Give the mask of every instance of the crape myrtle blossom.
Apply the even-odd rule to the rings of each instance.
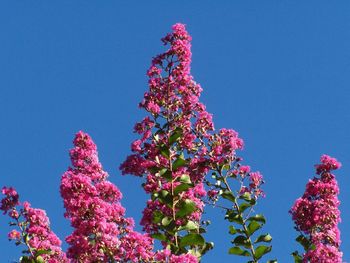
[[[108,175],[103,169],[99,161],[96,146],[88,134],[79,131],[74,138],[74,147],[70,152],[72,166],[63,174],[60,189],[66,210],[65,217],[70,219],[74,232],[65,239],[69,245],[67,255],[71,262],[149,262],[153,256],[153,240],[149,236],[135,232],[133,229],[134,221],[130,218],[125,218],[125,210],[120,203],[122,195],[118,188],[113,184],[107,180]]]
[[[15,189],[11,187],[3,187],[2,192],[5,196],[1,201],[0,210],[9,215],[11,219],[10,225],[17,228],[10,231],[8,235],[9,240],[14,240],[17,245],[21,244],[27,247],[23,252],[24,254],[21,261],[28,260],[24,262],[32,262],[32,260],[36,262],[59,263],[69,262],[65,254],[61,249],[61,242],[58,237],[54,234],[50,228],[50,223],[45,211],[41,209],[32,208],[28,202],[24,202],[21,206],[19,202],[19,196]]]
[[[211,114],[206,111],[206,107],[199,100],[202,89],[200,85],[194,81],[190,73],[191,55],[191,38],[183,24],[174,24],[172,32],[162,39],[164,45],[169,46],[168,50],[154,58],[147,74],[149,78],[149,88],[139,106],[151,114],[134,126],[134,132],[141,136],[131,143],[132,152],[120,166],[122,174],[130,174],[145,178],[144,191],[152,196],[147,202],[141,221],[145,231],[162,241],[164,248],[169,247],[172,254],[182,254],[189,252],[197,255],[199,259],[212,245],[207,243],[196,251],[183,249],[181,239],[187,234],[179,231],[188,230],[189,234],[198,233],[201,226],[201,220],[204,207],[204,197],[208,195],[204,187],[205,178],[209,171],[216,171],[227,165],[232,166],[231,173],[235,172],[234,164],[238,163],[241,159],[236,156],[236,151],[243,149],[243,141],[234,130],[224,128],[215,133]],[[243,189],[257,197],[263,194],[259,187],[263,181],[260,173],[249,173],[248,168],[242,165],[242,171],[250,181],[249,187]],[[208,193],[209,198],[216,199],[220,191],[212,188]],[[185,207],[188,212],[181,211]]]
[[[164,249],[166,250],[158,251],[155,255],[155,262],[170,263],[197,263],[198,261],[197,257],[193,255],[189,254],[176,255],[172,254],[170,250]]]
[[[169,46],[168,50],[154,58],[147,74],[149,78],[149,88],[139,106],[149,112],[150,116],[146,117],[134,126],[134,131],[141,136],[131,144],[132,155],[128,156],[125,162],[120,165],[123,174],[129,174],[145,177],[146,181],[143,185],[145,191],[151,195],[151,199],[147,201],[147,205],[143,212],[141,223],[146,231],[151,234],[164,234],[174,245],[171,249],[172,253],[183,254],[185,250],[179,247],[181,233],[172,235],[160,221],[168,221],[175,232],[180,229],[190,230],[184,226],[190,222],[194,231],[198,233],[204,205],[202,199],[206,194],[203,183],[204,177],[210,168],[210,159],[205,141],[212,140],[214,127],[212,120],[212,115],[207,112],[204,105],[198,100],[202,89],[199,84],[194,81],[190,73],[191,55],[191,38],[183,24],[174,24],[172,32],[162,39],[164,45]],[[169,244],[163,241],[165,247]],[[182,212],[183,207],[186,211]]]
[[[303,262],[318,263],[342,263],[342,253],[339,249],[340,243],[340,233],[338,227],[340,220],[340,212],[338,208],[340,203],[338,199],[339,190],[337,182],[334,175],[331,171],[341,168],[341,163],[334,158],[324,154],[321,158],[321,163],[315,166],[318,177],[315,177],[307,183],[305,192],[302,197],[297,199],[290,212],[295,223],[295,228],[302,233],[306,237],[310,244],[303,256]]]

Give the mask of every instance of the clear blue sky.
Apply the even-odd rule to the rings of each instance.
[[[342,233],[344,261],[350,261],[350,187],[350,105],[350,1],[204,1],[69,1],[0,1],[0,136],[1,185],[13,185],[18,189],[23,200],[29,200],[34,206],[45,209],[50,217],[54,231],[63,239],[69,232],[69,224],[63,217],[62,201],[58,190],[61,175],[69,164],[68,152],[75,132],[81,130],[88,132],[98,145],[101,160],[111,179],[124,193],[123,205],[127,208],[127,214],[139,220],[146,198],[139,186],[141,181],[130,176],[121,177],[118,167],[128,153],[130,142],[135,138],[131,127],[146,114],[136,107],[147,87],[146,71],[152,57],[164,50],[159,40],[177,22],[185,23],[193,38],[193,55],[192,74],[204,89],[201,99],[213,115],[216,128],[226,127],[236,129],[245,141],[245,150],[239,154],[254,168],[265,175],[267,197],[260,203],[259,210],[265,213],[268,219],[267,229],[274,238],[272,255],[282,262],[293,262],[289,254],[295,249],[295,233],[288,211],[295,199],[303,193],[306,182],[314,173],[313,165],[318,162],[320,155],[324,153],[337,157],[343,164],[343,168],[337,173],[341,189]],[[230,244],[226,225],[220,213],[213,215],[208,238],[216,243],[216,249],[203,258],[203,262],[246,262],[226,254]],[[18,258],[19,250],[7,241],[7,219],[0,217],[1,262],[9,262]]]

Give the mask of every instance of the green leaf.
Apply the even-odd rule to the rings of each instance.
[[[162,241],[166,241],[167,239],[165,235],[160,233],[156,233],[151,235],[152,237],[152,238]]]
[[[51,250],[39,249],[41,250],[36,251],[35,256],[39,256],[45,254],[51,254]]]
[[[292,254],[294,259],[294,262],[297,263],[302,263],[302,257],[303,256],[299,255],[298,251],[294,251]]]
[[[172,165],[172,167],[174,171],[178,169],[180,167],[184,166],[186,164],[186,160],[182,158],[184,157],[180,156],[177,160],[176,159]]]
[[[235,246],[237,247],[233,247],[229,249],[228,253],[231,254],[242,256],[246,256],[249,257],[251,256],[250,252],[249,252],[246,250],[240,249],[242,248]]]
[[[240,204],[239,207],[240,212],[244,212],[247,208],[251,207],[251,204],[249,203],[243,202],[245,203]]]
[[[222,172],[224,170],[229,170],[230,169],[230,165],[226,164],[227,165],[223,165],[221,168]]]
[[[202,255],[200,251],[199,252],[197,248],[193,248],[195,249],[190,249],[189,248],[188,253],[198,258],[200,258]]]
[[[256,259],[259,259],[264,255],[268,253],[272,250],[272,246],[258,246],[255,250],[255,255]]]
[[[161,222],[163,226],[167,226],[172,222],[172,218],[166,217],[164,217],[161,221]]]
[[[171,196],[171,195],[168,191],[164,190],[161,190],[159,193],[158,199],[164,204],[167,204],[170,208],[172,205],[173,200]]]
[[[266,221],[265,217],[261,214],[258,214],[254,216],[248,218],[247,220],[251,221],[255,221],[260,222],[264,224],[266,223]]]
[[[250,248],[251,243],[250,242],[245,236],[241,235],[238,236],[231,242],[237,246],[243,246],[247,248]]]
[[[169,140],[169,144],[171,145],[175,142],[181,137],[183,132],[182,133],[182,129],[178,127],[178,128],[175,129],[173,133],[170,137]]]
[[[258,222],[254,221],[251,221],[248,226],[247,229],[248,227],[248,235],[250,236],[256,231],[261,228],[261,226]]]
[[[206,229],[202,227],[199,227],[199,233],[204,234],[202,233],[206,233]]]
[[[169,182],[173,179],[172,176],[172,172],[169,170],[165,173],[164,174],[162,177],[164,178]]]
[[[306,251],[310,248],[311,243],[309,239],[302,235],[299,235],[296,239],[297,242],[301,244]]]
[[[214,243],[212,242],[206,242],[201,251],[201,255],[203,255],[208,251],[214,248]]]
[[[168,170],[167,168],[162,168],[159,172],[159,176],[163,176]]]
[[[174,195],[178,195],[178,194],[187,190],[192,187],[190,186],[192,185],[187,184],[183,183],[185,184],[181,184],[176,187],[175,187],[174,191]]]
[[[234,226],[230,225],[229,228],[229,233],[232,235],[236,234],[237,232],[236,228]]]
[[[231,222],[235,222],[239,224],[243,224],[243,220],[241,215],[232,210],[228,210],[226,213],[225,218],[226,219],[230,221]]]
[[[166,168],[160,168],[162,169],[157,168],[154,168],[150,169],[150,171],[153,175],[154,174],[159,177],[162,177],[168,180],[168,181],[172,179],[172,175],[171,171],[170,171]]]
[[[36,256],[35,262],[38,263],[45,263],[45,261],[42,256],[38,256],[37,258]]]
[[[180,203],[180,204],[178,212],[176,213],[176,217],[178,218],[182,218],[187,215],[191,213],[197,209],[196,206],[196,205],[192,200],[188,199],[187,199]]]
[[[272,236],[269,234],[262,234],[264,235],[260,235],[254,242],[254,243],[265,242],[271,242],[272,240]]]
[[[252,200],[251,195],[250,193],[246,192],[244,193],[243,194],[239,196],[239,198],[247,201],[251,201]]]
[[[153,212],[153,218],[152,222],[156,224],[160,223],[163,217],[163,216],[162,212],[161,212],[157,210]]]
[[[193,221],[188,221],[186,225],[185,226],[181,226],[179,229],[179,231],[184,230],[194,230],[199,228],[197,227],[199,227],[197,223]]]
[[[22,258],[21,256],[19,260],[20,262],[21,263],[37,263],[33,260],[35,259],[30,259],[30,258],[26,256],[22,256]]]
[[[225,190],[227,191],[224,191],[221,195],[222,197],[232,202],[235,202],[235,198],[231,191]]]
[[[170,152],[168,147],[167,146],[163,146],[162,148],[161,146],[160,152],[162,155],[168,159],[169,159],[170,155]]]
[[[31,261],[27,258],[29,257],[23,256],[21,258],[20,256],[19,262],[22,263],[30,263]]]
[[[189,175],[185,174],[184,174],[180,176],[179,181],[183,183],[190,184],[191,184],[191,180]]]
[[[256,203],[256,199],[254,198],[252,198],[249,202],[251,206],[254,206]]]
[[[205,243],[205,241],[203,237],[199,234],[192,233],[185,236],[180,239],[180,247],[184,247],[192,245],[198,245],[203,246]]]

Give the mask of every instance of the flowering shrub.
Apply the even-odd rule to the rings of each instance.
[[[228,231],[232,238],[228,254],[246,257],[249,263],[256,263],[271,250],[272,235],[261,231],[266,221],[264,215],[255,213],[256,204],[265,194],[261,188],[264,182],[262,174],[243,164],[236,151],[243,149],[243,141],[234,130],[225,128],[215,131],[212,116],[199,100],[202,89],[190,74],[191,54],[191,38],[182,24],[174,24],[173,31],[161,39],[168,50],[153,59],[147,74],[149,78],[149,88],[139,106],[148,112],[147,116],[135,125],[134,131],[139,136],[131,145],[132,152],[120,166],[121,174],[129,174],[143,178],[142,188],[149,196],[141,221],[145,233],[135,232],[133,218],[125,218],[125,209],[121,204],[122,195],[118,188],[108,180],[108,176],[98,159],[97,148],[89,135],[83,132],[76,134],[70,154],[72,164],[62,176],[60,191],[66,211],[64,215],[71,223],[73,231],[65,240],[69,246],[65,254],[61,248],[61,242],[51,230],[48,218],[43,210],[32,208],[27,201],[20,205],[18,193],[12,188],[3,187],[2,193],[6,196],[1,200],[0,209],[11,218],[10,226],[17,227],[9,232],[8,238],[25,247],[20,262],[40,263],[44,262],[53,263],[139,262],[150,263],[196,263],[214,246],[212,242],[206,241],[204,235],[210,222],[202,218],[206,204],[225,211],[225,218],[230,224]],[[340,167],[340,163],[328,156],[323,156],[316,170],[319,177],[309,181],[305,194],[297,200],[290,212],[301,235],[296,239],[305,247],[305,254],[292,253],[296,262],[341,262],[342,254],[339,250],[340,239],[337,225],[340,220],[337,195],[339,191],[334,175],[329,172]],[[162,250],[156,250],[153,245],[157,240],[162,246]],[[277,260],[268,260],[272,263]]]
[[[340,233],[337,226],[340,221],[340,214],[338,207],[340,203],[337,197],[339,190],[337,182],[331,171],[340,168],[341,164],[334,158],[324,155],[321,158],[321,164],[316,165],[316,173],[320,177],[315,177],[307,183],[305,192],[302,197],[297,199],[290,212],[295,223],[295,229],[301,233],[296,240],[305,248],[305,252],[302,256],[297,252],[292,253],[297,262],[307,262],[314,263],[318,262],[329,263],[342,263],[342,253],[339,249],[340,243]]]

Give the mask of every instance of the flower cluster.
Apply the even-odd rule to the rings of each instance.
[[[24,250],[26,256],[22,256],[29,262],[36,260],[41,262],[56,263],[61,263],[68,262],[65,254],[61,249],[61,242],[57,236],[50,230],[50,223],[45,211],[44,210],[32,208],[28,202],[23,202],[23,207],[18,210],[17,206],[20,205],[19,200],[19,196],[15,189],[4,187],[1,192],[6,196],[1,201],[1,205],[0,209],[6,214],[7,213],[11,218],[10,225],[18,227],[8,233],[8,238],[15,241],[17,245],[22,244],[28,249]]]
[[[172,254],[170,250],[164,249],[166,250],[158,251],[155,255],[155,259],[157,262],[161,262],[178,263],[197,263],[198,261],[197,257],[193,255],[189,254],[176,255]]]
[[[12,210],[14,208],[18,205],[19,205],[19,196],[15,189],[11,187],[3,187],[2,190],[2,194],[6,195],[6,197],[1,200],[1,203],[0,210],[2,210],[4,214],[8,213],[11,210],[11,212],[16,210]]]
[[[239,159],[236,155],[236,151],[243,149],[243,140],[239,137],[237,132],[231,129],[222,129],[215,133],[211,114],[207,112],[205,106],[199,100],[202,89],[199,84],[194,81],[190,73],[191,53],[191,38],[182,24],[175,24],[172,32],[162,39],[163,43],[170,47],[167,51],[155,57],[147,73],[149,80],[149,88],[139,106],[151,114],[135,125],[134,132],[141,136],[130,145],[132,153],[120,167],[122,173],[145,177],[146,181],[143,185],[145,192],[152,196],[143,212],[141,223],[146,231],[162,241],[165,248],[170,245],[171,252],[177,255],[186,252],[181,246],[181,238],[179,231],[188,230],[189,234],[198,233],[201,227],[200,222],[204,207],[204,197],[208,194],[204,187],[204,181],[210,186],[205,176],[211,170],[220,173],[216,179],[222,182],[223,170],[228,170],[226,174],[237,177],[239,172],[242,180],[249,178],[248,187],[240,183],[239,195],[247,195],[248,193],[256,198],[264,193],[259,189],[263,181],[260,172],[251,173],[247,167],[240,169]],[[218,189],[214,188],[209,189],[208,196],[212,200],[217,200],[222,193],[222,187]],[[204,254],[210,247],[209,243],[203,244],[198,255]]]
[[[118,188],[113,184],[107,180],[108,175],[103,169],[98,159],[96,146],[88,134],[82,132],[78,132],[74,140],[74,147],[70,152],[72,166],[63,174],[60,189],[66,210],[65,217],[69,218],[74,229],[73,233],[65,239],[70,246],[67,252],[67,256],[74,262],[148,262],[153,255],[153,242],[149,236],[136,233],[133,229],[133,220],[129,218],[125,218],[125,209],[121,206],[120,202],[122,195]]]
[[[222,128],[219,133],[213,135],[208,142],[211,170],[214,170],[213,176],[215,180],[223,181],[229,183],[227,180],[223,180],[223,178],[231,178],[239,182],[238,188],[236,192],[237,195],[243,195],[244,193],[248,193],[256,198],[260,196],[265,196],[260,186],[264,183],[262,174],[259,172],[251,172],[250,166],[244,165],[246,166],[241,165],[242,158],[236,155],[236,150],[242,150],[244,143],[242,139],[238,137],[238,133],[231,129]],[[208,198],[213,201],[218,201],[218,194],[220,194],[221,190],[227,190],[232,191],[232,187],[222,187],[221,184],[213,184],[208,181],[207,184],[211,186],[211,190],[208,191]],[[245,180],[248,179],[248,184]]]
[[[208,153],[204,141],[213,138],[209,133],[215,129],[212,120],[212,116],[205,110],[205,106],[198,101],[202,88],[195,82],[190,74],[191,52],[191,38],[182,24],[175,24],[172,32],[162,39],[163,43],[170,47],[167,51],[157,56],[152,60],[152,64],[147,73],[149,77],[149,88],[139,106],[149,112],[150,116],[146,117],[134,126],[134,131],[142,136],[131,144],[132,155],[128,156],[125,162],[120,165],[123,174],[132,174],[136,176],[144,176],[146,180],[143,189],[153,197],[147,203],[141,222],[147,232],[152,234],[156,234],[161,230],[171,242],[178,243],[177,238],[167,232],[161,222],[173,225],[173,229],[184,229],[188,222],[194,222],[193,226],[198,229],[204,205],[202,199],[206,194],[203,184],[203,180],[210,167]]]
[[[320,177],[315,177],[307,183],[305,192],[301,198],[297,199],[290,211],[295,222],[297,231],[303,231],[310,243],[304,256],[304,262],[317,263],[315,262],[332,263],[342,263],[342,254],[339,250],[340,242],[340,233],[337,226],[340,221],[340,213],[338,207],[340,203],[338,199],[339,190],[335,176],[330,172],[341,167],[341,164],[334,158],[324,155],[321,158],[321,164],[316,165],[316,172]]]

